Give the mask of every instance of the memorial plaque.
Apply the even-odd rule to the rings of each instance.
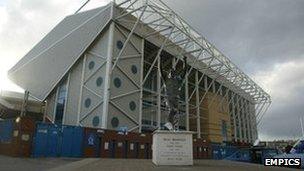
[[[178,132],[164,131],[156,131],[153,135],[153,163],[157,165],[193,165],[193,159],[192,132],[182,131]]]

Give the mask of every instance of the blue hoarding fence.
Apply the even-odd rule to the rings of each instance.
[[[83,154],[82,149],[83,144],[82,143],[84,132],[83,128],[79,127],[67,126],[63,126],[62,133],[63,133],[62,136],[61,155],[63,157],[82,157]]]
[[[37,125],[33,143],[33,156],[36,157],[82,157],[83,152],[82,151],[83,128],[79,127],[59,125],[50,124],[46,123],[37,123]]]
[[[3,120],[1,121],[0,122],[0,142],[5,143],[11,142],[12,138],[13,131],[14,121],[15,120]]]
[[[250,154],[250,150],[248,149],[238,149],[238,150],[234,152],[234,153],[229,156],[228,156],[224,159],[229,160],[243,162],[250,162],[251,160]]]
[[[217,160],[221,160],[226,158],[226,157],[230,156],[235,153],[238,149],[238,148],[234,146],[230,146],[216,145],[212,145],[212,155],[213,159]]]

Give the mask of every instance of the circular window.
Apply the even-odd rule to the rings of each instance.
[[[93,62],[92,60],[89,64],[89,69],[92,70],[94,68],[95,64],[94,60]]]
[[[111,121],[111,124],[113,128],[117,128],[119,124],[119,121],[117,117],[113,117]]]
[[[121,50],[122,49],[124,45],[122,41],[117,41],[117,48]]]
[[[136,108],[136,103],[133,101],[132,100],[129,104],[129,107],[131,111],[134,111]]]
[[[101,86],[103,82],[103,78],[102,77],[98,77],[96,81],[96,84],[99,88]]]
[[[88,108],[90,107],[91,103],[91,99],[89,98],[88,97],[85,101],[85,107]]]
[[[133,74],[137,74],[138,71],[137,66],[133,65],[132,64],[131,70]]]
[[[120,79],[119,78],[115,78],[114,80],[114,84],[116,88],[120,88],[122,83]]]
[[[100,121],[98,116],[95,116],[92,121],[93,126],[96,127],[99,125]]]

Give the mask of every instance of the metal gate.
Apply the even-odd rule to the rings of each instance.
[[[36,157],[82,157],[83,152],[82,149],[83,132],[83,128],[79,127],[68,126],[64,126],[44,123],[38,123],[37,125],[36,132],[34,137],[33,146],[33,156]]]

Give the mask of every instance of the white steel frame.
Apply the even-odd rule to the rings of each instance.
[[[271,103],[271,97],[247,75],[242,71],[204,37],[201,35],[164,3],[160,0],[113,0],[113,6],[120,9],[113,19],[115,24],[126,23],[133,25],[129,33],[122,49],[112,66],[110,66],[112,62],[108,61],[108,69],[115,68],[127,43],[130,43],[131,36],[136,33],[137,26],[152,28],[153,31],[143,34],[143,46],[144,40],[153,37],[164,37],[163,42],[159,46],[159,50],[146,76],[142,71],[140,90],[140,99],[143,104],[143,86],[153,68],[158,68],[157,81],[158,92],[156,92],[157,102],[157,115],[158,127],[160,127],[161,103],[161,91],[164,85],[162,85],[160,69],[160,55],[162,51],[172,48],[178,49],[179,54],[174,56],[177,58],[175,65],[185,56],[194,60],[189,60],[188,63],[191,67],[184,80],[185,86],[186,101],[185,105],[186,111],[186,127],[189,131],[189,120],[190,114],[189,110],[191,107],[190,100],[196,92],[196,106],[197,130],[198,138],[201,138],[200,121],[201,116],[200,105],[206,97],[207,92],[211,89],[215,94],[214,98],[219,95],[223,97],[219,106],[220,107],[226,98],[228,102],[228,107],[233,106],[230,112],[234,125],[234,130],[235,140],[248,141],[254,141],[257,137],[257,126],[261,121]],[[193,70],[195,74],[195,87],[191,93],[189,87],[190,83],[188,79]],[[199,85],[204,79],[204,86],[205,93],[201,98],[199,92]],[[140,109],[140,114],[138,124],[139,131],[141,132],[142,118],[142,109]],[[212,79],[211,85],[207,85],[207,76]],[[216,91],[215,82],[220,83],[220,88]],[[142,66],[144,62],[143,48],[142,50]],[[223,87],[227,88],[224,96],[223,94]],[[106,92],[105,103],[108,99],[107,95],[110,92]],[[111,75],[111,70],[107,70],[107,75]],[[202,77],[198,78],[198,72],[202,73]],[[239,128],[240,137],[236,137],[237,133]],[[241,128],[241,116],[243,123],[243,128]],[[255,106],[255,109],[251,109],[250,105]],[[130,16],[137,19],[130,20]],[[242,136],[242,129],[246,135]],[[214,102],[213,98],[209,107]],[[107,112],[106,106],[103,112]],[[103,121],[107,120],[104,117]],[[142,108],[142,104],[139,106]]]

